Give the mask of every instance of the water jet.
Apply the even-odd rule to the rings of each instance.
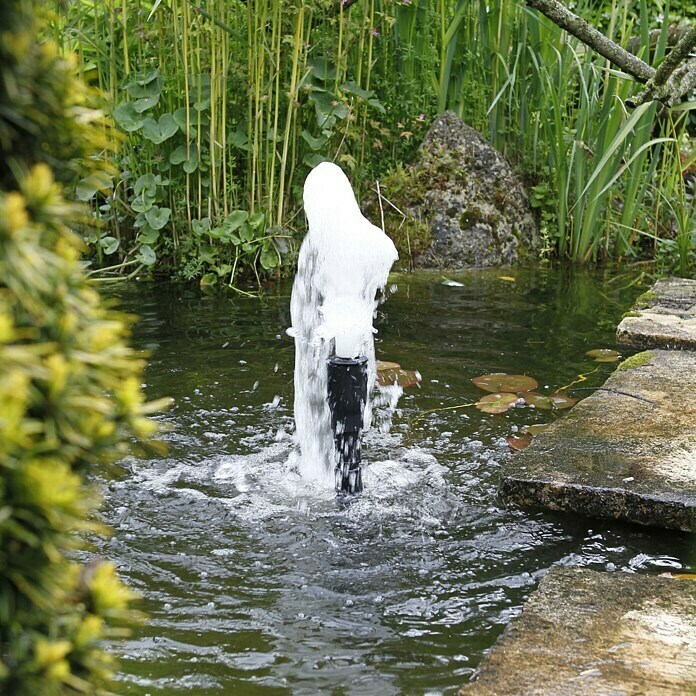
[[[386,284],[390,268],[398,256],[393,243],[381,229],[373,225],[362,215],[348,178],[338,165],[326,162],[314,167],[305,180],[303,200],[309,229],[301,246],[291,300],[291,335],[295,338],[294,409],[297,442],[300,452],[300,471],[305,478],[334,483],[339,493],[356,493],[363,489],[360,467],[360,443],[362,430],[369,428],[371,417],[369,395],[374,385],[376,376],[373,321],[379,292]]]

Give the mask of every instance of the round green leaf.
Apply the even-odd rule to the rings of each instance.
[[[260,255],[259,259],[262,267],[266,270],[270,270],[277,267],[279,261],[277,253],[272,249],[263,249]]]
[[[526,434],[527,433],[532,435],[536,435],[544,431],[549,427],[549,423],[544,423],[540,424],[536,424],[525,426],[523,427],[521,432]]]
[[[243,210],[236,210],[226,217],[223,223],[223,226],[227,232],[233,232],[239,228],[248,218],[248,213]]]
[[[111,176],[101,171],[96,171],[89,175],[78,183],[76,187],[76,194],[79,200],[88,201],[92,199],[98,191],[103,193],[114,188]]]
[[[143,122],[142,133],[145,138],[156,144],[160,144],[171,137],[177,132],[179,127],[176,122],[172,114],[166,113],[161,116],[157,122],[152,118],[148,118]]]
[[[476,408],[486,413],[493,414],[500,414],[512,408],[518,400],[518,395],[510,393],[493,393],[483,397],[475,404]]]
[[[166,225],[169,219],[171,212],[171,208],[161,208],[154,206],[145,212],[145,217],[149,225],[155,230],[160,230]]]
[[[120,105],[114,109],[113,114],[114,119],[119,127],[123,130],[129,132],[133,132],[139,130],[143,125],[144,121],[142,117],[137,111],[132,102],[127,102]]]
[[[531,391],[538,386],[538,382],[534,379],[525,375],[515,375],[503,373],[494,373],[473,378],[472,381],[477,387],[489,392],[512,392],[519,393]]]
[[[107,236],[100,239],[100,244],[105,254],[109,255],[114,253],[118,248],[119,244],[119,240],[111,236]]]
[[[143,244],[140,248],[136,258],[140,262],[146,265],[150,266],[154,264],[156,260],[156,255],[152,248],[148,244]]]
[[[602,349],[594,349],[586,352],[585,356],[592,358],[597,362],[615,362],[620,361],[621,355],[618,351],[610,349],[600,348]]]

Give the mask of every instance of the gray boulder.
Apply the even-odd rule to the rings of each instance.
[[[539,232],[524,187],[502,155],[476,131],[464,123],[454,112],[449,111],[436,118],[424,140],[414,163],[384,180],[382,187],[384,195],[397,206],[403,215],[396,215],[390,205],[384,212],[387,233],[394,237],[398,247],[409,251],[415,267],[450,269],[475,266],[506,266],[536,255],[540,247]],[[366,214],[379,221],[374,201],[368,200]]]

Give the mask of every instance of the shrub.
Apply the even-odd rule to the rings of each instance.
[[[98,692],[110,676],[111,659],[101,645],[110,625],[125,618],[131,592],[117,580],[111,564],[96,562],[83,569],[68,556],[85,532],[102,531],[93,516],[99,498],[84,477],[100,463],[119,455],[127,437],[151,434],[155,425],[143,416],[158,404],[145,405],[140,389],[141,362],[126,344],[127,328],[121,317],[103,305],[98,294],[87,284],[80,261],[81,242],[71,228],[81,217],[81,210],[63,198],[62,184],[74,180],[83,157],[104,137],[97,113],[88,107],[89,91],[72,76],[71,62],[59,58],[54,44],[37,42],[39,2],[16,0],[0,3],[4,26],[0,33],[0,158],[4,164],[0,176],[0,693],[31,696]]]

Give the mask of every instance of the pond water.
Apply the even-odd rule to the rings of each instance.
[[[293,341],[284,333],[289,325],[289,284],[255,298],[203,294],[183,287],[135,284],[116,291],[124,309],[140,314],[133,342],[151,354],[146,376],[148,397],[173,396],[176,405],[159,419],[167,425],[165,456],[125,459],[122,476],[106,484],[104,514],[115,533],[97,548],[141,595],[149,620],[113,648],[121,656],[120,694],[452,694],[467,681],[485,653],[553,564],[580,565],[613,572],[657,573],[686,567],[690,560],[688,536],[580,518],[507,509],[495,495],[501,462],[512,455],[504,439],[523,424],[553,421],[552,412],[519,407],[503,415],[486,415],[471,407],[444,410],[482,397],[470,378],[490,372],[528,373],[552,391],[590,373],[578,387],[598,387],[614,367],[585,358],[586,350],[614,346],[614,327],[641,289],[626,275],[614,280],[600,273],[516,269],[514,282],[502,279],[500,270],[450,276],[462,285],[444,285],[442,275],[394,276],[395,290],[378,315],[377,357],[422,372],[422,386],[405,391],[388,433],[371,430],[363,448],[365,493],[349,505],[340,504],[332,493],[303,482],[287,463],[291,452]]]

